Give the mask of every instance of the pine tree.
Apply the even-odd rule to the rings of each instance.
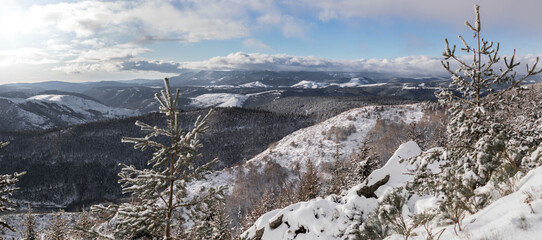
[[[339,152],[339,144],[336,145],[336,150],[334,154],[334,161],[331,167],[331,178],[329,181],[329,186],[326,192],[328,194],[340,194],[342,190],[346,189],[348,178],[349,173],[351,168],[348,166],[348,162],[343,158],[341,158],[341,154]]]
[[[15,191],[18,189],[15,185],[18,181],[20,176],[26,174],[26,172],[19,173],[9,174],[0,175],[0,212],[11,211],[15,210],[12,207],[15,203],[11,200],[9,198],[13,193]],[[6,222],[0,219],[0,228],[6,228],[10,230],[15,232],[16,230]],[[7,146],[10,142],[0,142],[0,148]]]
[[[210,166],[217,161],[216,159],[201,166],[196,166],[195,161],[199,156],[196,151],[202,146],[198,138],[207,128],[206,123],[213,110],[202,118],[198,117],[192,130],[185,132],[179,125],[179,112],[177,108],[180,92],[178,88],[176,93],[171,93],[168,79],[165,78],[165,90],[161,90],[161,95],[155,93],[155,98],[160,104],[159,111],[167,117],[167,128],[162,128],[137,121],[136,125],[143,131],[150,132],[143,138],[124,137],[121,141],[135,144],[134,148],[143,150],[150,149],[154,151],[152,158],[148,161],[149,169],[140,170],[132,166],[122,165],[122,169],[119,174],[122,193],[131,194],[132,201],[128,203],[93,206],[93,210],[103,215],[114,212],[115,224],[113,231],[116,238],[135,238],[139,237],[173,239],[172,227],[175,223],[175,212],[182,208],[189,209],[210,198],[223,194],[224,187],[206,189],[202,188],[199,193],[190,196],[186,187],[191,181],[204,179],[204,174],[210,171]],[[169,141],[159,142],[166,139]]]
[[[350,160],[352,164],[351,172],[347,179],[347,188],[350,188],[362,182],[375,170],[381,166],[380,162],[380,158],[366,142],[363,142],[358,151],[350,156]]]
[[[407,194],[402,187],[400,187],[395,189],[381,200],[376,210],[368,216],[368,217],[364,223],[361,219],[354,223],[361,228],[353,233],[355,239],[384,239],[394,232],[403,235],[407,240],[413,227],[405,222],[407,221],[403,217],[403,208],[406,202],[406,196]]]
[[[31,209],[29,209],[25,217],[23,224],[24,230],[23,228],[22,237],[25,240],[37,240],[38,238],[38,234],[36,230],[36,220],[32,213]]]
[[[440,204],[443,215],[459,225],[466,212],[472,213],[488,203],[488,198],[475,192],[476,188],[486,185],[507,158],[507,141],[514,130],[508,127],[496,113],[506,107],[507,93],[514,89],[518,89],[523,81],[529,77],[542,72],[536,69],[538,58],[531,68],[527,64],[527,71],[525,75],[519,77],[513,69],[519,65],[515,58],[515,52],[510,58],[504,57],[504,67],[497,67],[501,60],[498,55],[499,45],[484,39],[481,35],[481,26],[479,6],[475,5],[475,14],[476,18],[474,26],[468,22],[464,23],[472,31],[475,41],[474,46],[469,44],[463,37],[459,36],[463,46],[460,50],[472,55],[472,62],[468,62],[455,54],[456,46],[450,48],[447,38],[443,55],[446,61],[442,61],[442,65],[452,76],[452,81],[449,88],[443,89],[436,94],[441,103],[448,105],[449,120],[447,126],[448,144],[443,151],[433,153],[428,156],[420,156],[411,163],[423,163],[414,172],[415,178],[410,188],[421,194],[431,194],[444,197]],[[435,162],[440,162],[440,173],[434,173],[427,166]],[[449,60],[453,60],[459,66],[459,70],[452,70]]]
[[[226,210],[226,208],[225,204],[222,204],[216,207],[216,211],[212,219],[210,224],[212,227],[212,233],[210,237],[210,239],[217,240],[228,240],[232,239],[232,231],[231,226],[232,222]]]
[[[365,141],[363,142],[358,151],[352,153],[348,159],[336,159],[332,168],[332,177],[330,181],[331,183],[327,194],[339,194],[342,190],[346,190],[361,183],[375,170],[380,166],[380,158]]]
[[[62,210],[53,215],[54,216],[52,221],[50,224],[46,237],[49,240],[64,240],[68,239],[69,229],[68,223],[66,219],[62,218],[64,213]]]
[[[222,198],[209,198],[197,206],[192,216],[194,216],[196,220],[196,224],[192,227],[187,239],[202,240],[227,240],[231,239],[231,231],[230,227],[231,221],[226,211],[224,199]]]

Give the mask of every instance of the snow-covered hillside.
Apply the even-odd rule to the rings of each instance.
[[[135,110],[130,110],[126,109],[116,108],[109,107],[95,101],[90,100],[70,95],[38,95],[28,98],[27,103],[28,101],[40,104],[44,104],[51,103],[56,104],[62,108],[66,111],[80,114],[84,116],[84,118],[91,118],[98,115],[102,116],[104,118],[113,118],[127,116],[133,116],[138,114],[139,112]],[[74,123],[81,123],[74,119],[66,118],[66,121],[74,121]]]
[[[344,88],[368,87],[381,86],[383,86],[387,84],[385,83],[374,83],[365,79],[355,78],[351,78],[349,82],[343,83],[337,83],[317,82],[313,81],[303,80],[291,86],[291,87],[296,88],[313,89],[320,88],[324,88],[328,87],[333,86]]]
[[[329,84],[316,82],[314,81],[303,80],[301,81],[291,86],[291,87],[296,88],[303,88],[310,89],[321,88],[326,86]]]
[[[515,192],[499,199],[480,211],[472,215],[466,217],[463,221],[463,229],[456,234],[454,230],[454,225],[450,225],[442,227],[435,227],[433,232],[444,231],[440,239],[460,240],[465,239],[471,239],[522,240],[537,240],[542,239],[542,166],[532,170],[517,183]],[[427,234],[424,229],[420,227],[415,231],[420,235],[411,237],[408,239],[419,240],[423,240]],[[392,235],[385,240],[401,240],[405,237],[397,235]]]
[[[264,84],[263,83],[259,81],[254,81],[256,82],[252,82],[239,85],[238,87],[243,88],[266,88],[271,87],[271,86]]]
[[[419,105],[398,105],[394,106],[373,106],[360,108],[349,110],[314,126],[298,130],[279,141],[272,147],[248,161],[254,163],[269,159],[285,167],[293,167],[295,163],[303,163],[310,160],[317,166],[324,162],[329,162],[334,160],[334,156],[338,147],[340,155],[347,156],[358,149],[366,135],[375,125],[377,121],[385,119],[398,122],[402,121],[408,124],[413,121],[418,121],[423,117],[423,113]]]
[[[379,203],[396,188],[404,185],[413,178],[409,173],[409,169],[415,167],[407,161],[399,161],[421,154],[420,148],[412,141],[401,145],[385,166],[373,172],[365,182],[343,192],[340,196],[334,195],[293,204],[284,208],[271,211],[261,216],[242,236],[248,239],[269,239],[273,240],[286,239],[348,239],[348,234],[354,232],[360,225],[355,225],[356,221],[364,222],[369,214],[375,211]],[[463,229],[459,231],[452,225],[437,227],[433,223],[429,224],[433,236],[442,234],[439,239],[488,239],[511,240],[516,239],[537,240],[542,236],[542,167],[538,167],[530,172],[517,183],[515,192],[496,201],[477,213],[466,217],[463,221]],[[413,214],[419,214],[436,207],[436,199],[431,196],[420,197],[414,196],[405,202],[402,215],[408,222]],[[419,226],[408,239],[427,239],[427,229]],[[385,239],[389,240],[404,240],[404,236],[395,234]],[[425,153],[436,150],[432,149]],[[437,169],[435,165],[431,168]]]
[[[38,95],[27,98],[0,98],[0,110],[4,119],[5,130],[23,130],[44,129],[54,127],[58,127],[116,118],[139,115],[139,111],[126,109],[109,107],[97,102],[93,100],[71,95],[53,94]]]
[[[386,119],[396,121],[403,121],[407,123],[414,121],[418,121],[423,117],[423,113],[419,105],[396,105],[392,106],[373,106],[353,109],[342,113],[334,117],[313,126],[301,129],[285,137],[266,150],[249,160],[244,164],[240,166],[244,171],[248,171],[248,165],[257,166],[258,169],[264,169],[265,165],[270,161],[274,162],[287,169],[293,169],[297,162],[301,164],[301,171],[306,171],[303,167],[307,161],[312,161],[315,166],[319,166],[324,163],[333,161],[337,148],[342,155],[347,156],[353,152],[358,150],[367,134],[375,125],[378,119]],[[208,180],[200,181],[193,184],[192,189],[197,189],[203,185],[208,186],[233,185],[236,175],[236,169],[234,168],[215,172],[208,176]]]
[[[408,163],[398,161],[419,155],[421,151],[417,144],[411,141],[402,145],[382,168],[374,171],[365,182],[352,188],[340,196],[330,195],[324,199],[318,198],[305,202],[295,203],[285,208],[272,211],[260,217],[242,236],[251,239],[267,239],[271,240],[286,239],[342,239],[348,233],[353,231],[352,224],[357,217],[365,218],[377,207],[379,199],[389,193],[391,189],[405,184],[413,176],[407,175]],[[374,187],[378,186],[372,191],[377,197],[367,197],[359,193],[361,189]]]
[[[191,99],[192,101],[191,105],[197,107],[205,108],[206,107],[242,107],[243,104],[248,97],[248,96],[240,94],[218,93],[214,93],[210,94],[204,94]]]

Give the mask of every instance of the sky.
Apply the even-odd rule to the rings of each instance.
[[[531,62],[542,53],[542,43],[538,40],[542,35],[542,13],[542,0],[480,0],[476,1],[450,0],[143,0],[119,1],[95,0],[90,1],[64,0],[0,0],[0,83],[48,81],[91,81],[148,78],[156,79],[180,74],[184,69],[221,70],[325,71],[386,72],[402,75],[422,75],[429,76],[443,74],[440,64],[444,44],[443,39],[448,38],[452,44],[461,44],[456,35],[461,34],[469,41],[474,40],[463,22],[474,20],[473,5],[480,4],[482,19],[482,34],[487,40],[500,42],[502,55],[511,55],[515,49],[521,60]]]

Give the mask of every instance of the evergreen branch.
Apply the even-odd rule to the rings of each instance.
[[[6,228],[14,232],[17,232],[17,230],[15,229],[6,222],[4,220],[0,219],[0,226],[4,228]]]

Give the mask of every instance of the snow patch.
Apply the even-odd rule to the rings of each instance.
[[[238,87],[243,88],[266,88],[271,87],[271,86],[264,84],[258,81],[254,81],[256,82],[252,82],[239,85]]]
[[[205,94],[192,98],[191,97],[192,101],[191,105],[197,107],[241,107],[248,97],[248,96],[240,94],[218,93],[213,93],[211,94]]]

